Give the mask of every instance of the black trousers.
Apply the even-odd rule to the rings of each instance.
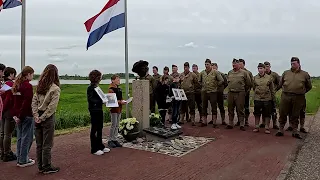
[[[99,111],[90,111],[91,121],[91,130],[90,134],[91,148],[91,153],[94,153],[98,151],[98,150],[102,150],[106,147],[103,145],[102,138],[103,120],[103,111],[101,110],[97,110]]]
[[[254,103],[254,116],[259,117],[262,115],[262,117],[267,118],[271,118],[272,108],[272,101],[259,101],[255,100]]]

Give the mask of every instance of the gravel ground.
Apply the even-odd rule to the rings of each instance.
[[[311,128],[309,133],[293,165],[286,179],[287,180],[319,180],[320,178],[320,113],[318,112],[315,117],[311,123]]]

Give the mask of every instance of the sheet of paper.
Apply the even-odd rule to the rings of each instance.
[[[131,101],[132,103],[133,97],[130,97],[127,101],[126,99],[126,103],[129,104]]]
[[[6,84],[4,84],[1,89],[1,90],[6,91],[11,90],[13,88],[11,87]]]
[[[107,93],[109,94],[105,94],[105,96],[107,100],[106,107],[119,107],[119,106],[116,95],[115,93]]]
[[[96,87],[95,90],[103,102],[107,102],[108,100],[105,95],[101,88],[100,87]]]

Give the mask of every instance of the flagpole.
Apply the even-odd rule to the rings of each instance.
[[[129,72],[128,61],[128,33],[127,16],[128,18],[127,11],[128,13],[127,8],[127,0],[123,0],[125,1],[125,71],[126,87],[126,99],[129,99],[129,74],[128,70]],[[130,105],[126,104],[126,118],[129,118],[129,106]]]
[[[22,5],[21,22],[21,71],[25,65],[25,51],[26,47],[25,49],[26,39],[26,0],[22,0]]]

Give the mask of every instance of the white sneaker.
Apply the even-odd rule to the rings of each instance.
[[[22,168],[31,166],[35,164],[35,160],[29,159],[29,161],[28,162],[24,164],[19,164],[18,162],[17,166]]]
[[[178,129],[181,129],[181,126],[177,124],[175,124]]]
[[[179,128],[175,125],[177,124],[172,124],[171,129],[174,130],[178,129]]]
[[[99,156],[104,154],[104,152],[100,150],[99,150],[95,153],[94,154],[94,155],[98,155]]]
[[[104,147],[103,152],[106,153],[110,152],[110,149],[109,148],[105,148]]]

